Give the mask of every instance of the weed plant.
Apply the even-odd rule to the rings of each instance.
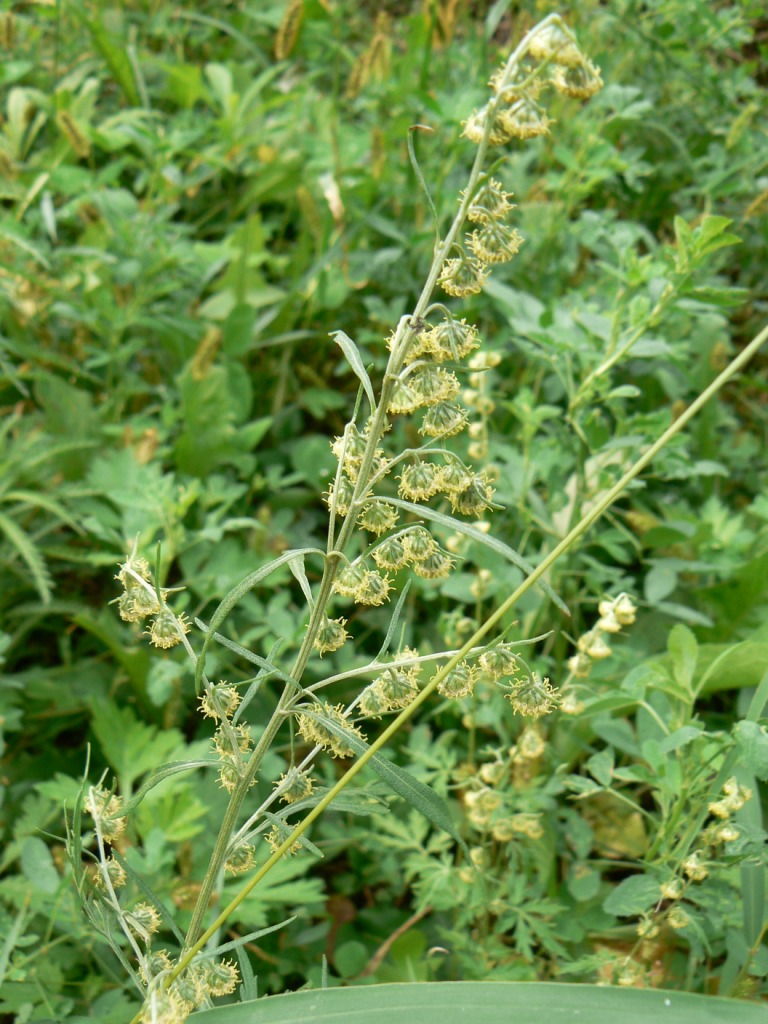
[[[262,959],[262,989],[372,977],[584,978],[755,995],[763,975],[762,821],[755,795],[766,765],[760,682],[766,522],[750,472],[760,448],[759,417],[719,404],[684,441],[685,405],[725,363],[730,342],[724,311],[742,301],[756,274],[723,263],[733,220],[691,207],[692,177],[669,203],[642,214],[656,232],[682,208],[667,245],[612,211],[619,200],[639,219],[664,174],[640,150],[652,120],[642,81],[613,58],[608,88],[557,17],[530,32],[482,99],[448,47],[454,93],[424,120],[444,127],[476,102],[463,133],[479,147],[468,183],[459,159],[423,163],[437,209],[410,197],[387,150],[415,123],[402,93],[392,21],[382,14],[337,89],[370,121],[372,177],[339,163],[314,192],[298,176],[300,123],[269,87],[275,69],[208,63],[203,83],[195,61],[208,45],[204,19],[184,39],[194,56],[167,72],[114,54],[117,26],[78,8],[123,97],[99,99],[87,62],[61,80],[55,110],[26,88],[9,101],[4,144],[18,219],[2,238],[32,263],[4,279],[15,312],[7,327],[8,379],[22,397],[4,432],[11,467],[1,495],[14,657],[38,624],[63,616],[87,637],[74,659],[68,639],[9,682],[10,728],[18,721],[21,683],[45,732],[87,708],[96,743],[113,772],[80,790],[79,751],[58,754],[58,777],[14,791],[10,808],[24,802],[4,864],[20,863],[33,891],[6,879],[12,1013],[62,1017],[73,1010],[66,985],[82,982],[82,953],[26,956],[31,913],[49,920],[40,949],[87,948],[90,970],[80,1001],[101,1019],[176,1020],[241,984],[242,998],[256,994],[247,951]],[[262,22],[280,60],[313,41],[312,6],[294,3]],[[58,799],[70,807],[69,866],[89,916],[84,926],[60,881],[65,869],[34,828],[53,828]],[[118,608],[84,609],[82,595],[137,532],[143,542],[121,566]],[[306,337],[319,312],[360,386],[352,419],[342,389],[327,387],[338,361]],[[682,66],[695,5],[661,5],[655,14]],[[414,16],[409,43],[443,47],[457,27],[443,6],[436,21]],[[272,402],[254,422],[247,357],[266,355]],[[748,140],[758,108],[728,130],[729,150],[760,177]],[[182,111],[170,135],[156,135],[147,95],[156,91]],[[213,750],[192,718],[181,650],[193,665],[200,709],[214,732]],[[325,483],[327,525],[312,500],[329,459],[324,420],[335,424],[335,473]],[[48,353],[35,369],[33,406],[24,360],[41,360],[28,335],[38,317]],[[359,212],[374,236],[358,250],[339,224]],[[448,209],[452,227],[438,237],[425,289],[412,295],[428,249]],[[129,1010],[107,944],[146,1002]],[[587,537],[586,528],[631,484],[632,500]],[[719,55],[739,34],[716,18],[709,41]],[[59,562],[81,568],[79,587],[54,589]],[[218,110],[210,135],[192,108],[205,93]],[[727,205],[714,146],[710,196],[719,212]],[[431,139],[416,126],[409,141],[415,174]],[[580,285],[585,251],[599,257],[605,277]],[[755,232],[756,193],[741,205],[739,232]],[[44,126],[57,131],[58,166],[39,145]],[[736,715],[718,704],[717,691],[744,690]],[[749,104],[748,75],[722,101]],[[54,166],[55,211],[37,176]],[[341,144],[356,145],[320,95]],[[550,159],[549,181],[535,181],[534,159]],[[232,590],[247,555],[260,566]],[[727,462],[711,434],[734,436]],[[305,276],[280,288],[294,258]],[[376,190],[398,197],[390,210],[376,207]],[[221,204],[232,204],[232,231],[222,230]],[[140,629],[166,654],[149,659]],[[357,774],[367,763],[379,780],[360,786]],[[122,163],[94,163],[96,151],[120,154]],[[275,931],[289,906],[303,919]],[[590,99],[573,130],[574,98]],[[42,493],[55,460],[54,498]],[[34,780],[33,747],[20,763]],[[654,478],[635,479],[653,455]],[[410,239],[397,227],[415,210]],[[127,684],[133,708],[113,699]],[[272,449],[253,454],[270,429]]]

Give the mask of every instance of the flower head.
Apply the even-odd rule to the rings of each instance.
[[[151,625],[150,629],[146,631],[150,637],[150,641],[154,646],[165,649],[172,648],[182,641],[183,635],[189,633],[191,626],[183,613],[178,616],[174,615],[169,608],[163,607],[159,612]]]
[[[450,295],[456,297],[464,297],[474,294],[478,294],[482,289],[487,278],[484,266],[463,255],[461,258],[450,259],[445,262],[437,283]]]
[[[333,619],[326,618],[320,626],[313,643],[314,648],[319,651],[321,657],[325,653],[338,651],[344,644],[349,635],[344,627],[347,620],[343,618]]]
[[[477,676],[476,669],[465,662],[461,662],[447,673],[437,686],[438,693],[442,696],[455,699],[459,699],[471,695],[473,691]]]
[[[515,712],[524,716],[537,718],[549,713],[560,702],[557,692],[546,677],[542,678],[535,672],[531,672],[528,676],[515,681],[510,690],[505,695],[512,705]]]

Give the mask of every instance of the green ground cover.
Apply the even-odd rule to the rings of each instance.
[[[157,945],[178,953],[174,925],[187,932],[228,799],[214,766],[171,775],[136,801],[157,765],[216,757],[184,648],[151,648],[142,623],[120,618],[118,571],[136,540],[176,612],[188,616],[195,652],[218,604],[244,578],[292,549],[326,549],[333,442],[352,415],[359,380],[331,332],[353,337],[363,367],[379,383],[389,355],[384,341],[416,304],[434,253],[433,215],[409,155],[409,138],[443,233],[454,216],[476,152],[460,125],[488,99],[488,78],[549,7],[539,3],[385,2],[67,3],[13,4],[0,18],[0,573],[0,701],[3,785],[0,897],[0,1017],[8,1022],[86,1020],[125,1024],[141,1009],[126,946],[92,881],[97,864],[88,820],[73,823],[84,773],[136,806],[115,847],[130,873],[128,904],[144,900],[138,878],[170,909]],[[593,981],[760,1000],[766,993],[764,830],[760,784],[768,775],[764,706],[768,684],[768,430],[764,352],[705,407],[591,529],[504,618],[505,638],[560,694],[551,715],[525,718],[490,683],[459,699],[432,695],[386,748],[387,756],[441,800],[454,837],[367,770],[307,834],[312,847],[282,860],[229,917],[219,944],[295,919],[229,953],[258,994],[313,987],[413,981]],[[459,376],[472,419],[469,455],[491,465],[495,509],[482,512],[493,537],[536,566],[768,321],[767,20],[759,2],[591,0],[560,11],[605,83],[586,101],[552,93],[550,133],[493,151],[494,173],[517,205],[509,219],[526,241],[476,295],[443,299],[455,315],[477,325],[487,359]],[[304,685],[336,673],[330,703],[348,705],[361,690],[356,672],[382,650],[455,651],[523,581],[526,570],[445,521],[428,524],[458,565],[448,578],[411,578],[392,637],[392,614],[408,574],[394,575],[394,601],[371,609],[339,604],[354,640],[309,662]],[[242,651],[287,669],[301,653],[308,617],[301,571],[285,562],[241,598],[207,652],[207,676],[243,688],[258,670]],[[247,797],[257,807],[306,740],[285,725]],[[257,743],[281,693],[274,677],[253,693],[247,716]],[[411,421],[398,418],[386,442],[395,452],[424,443]],[[314,771],[319,793],[335,784],[351,761],[320,758]],[[248,875],[229,876],[210,902],[230,899]],[[64,808],[84,847],[66,850]],[[323,565],[306,558],[307,584],[317,590]],[[254,857],[262,865],[270,849],[259,834]]]

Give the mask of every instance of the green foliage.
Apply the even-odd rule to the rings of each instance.
[[[538,14],[538,5],[390,4],[383,9],[307,0],[293,37],[278,1],[237,5],[20,5],[2,16],[0,402],[0,633],[4,832],[0,1011],[11,1019],[128,1021],[138,1008],[119,962],[81,910],[71,883],[94,865],[67,865],[60,806],[73,818],[85,766],[139,805],[121,851],[127,866],[187,926],[227,800],[209,765],[211,731],[196,713],[197,692],[178,649],[150,655],[139,626],[119,620],[113,575],[138,533],[161,587],[183,586],[173,608],[208,623],[206,673],[247,685],[250,722],[267,722],[277,698],[276,666],[300,650],[307,616],[289,552],[305,551],[308,586],[318,583],[328,521],[320,496],[335,466],[327,442],[342,431],[359,385],[363,407],[387,360],[382,340],[414,305],[435,244],[430,205],[415,183],[405,140],[416,123],[414,147],[441,223],[453,216],[472,153],[456,125],[486,99],[485,80]],[[573,701],[538,727],[522,726],[498,691],[480,687],[473,698],[429,702],[389,754],[402,789],[429,786],[435,817],[463,838],[471,858],[400,799],[366,819],[341,802],[310,834],[322,862],[304,853],[279,863],[230,921],[240,935],[298,914],[288,941],[278,932],[250,943],[260,993],[320,984],[322,956],[328,956],[331,986],[376,980],[600,978],[754,997],[764,990],[764,828],[758,785],[768,775],[763,706],[753,697],[768,664],[768,525],[764,356],[659,457],[601,524],[569,551],[503,624],[512,643],[544,638],[526,657]],[[718,8],[699,0],[574,5],[567,18],[607,85],[584,107],[558,99],[553,133],[513,151],[495,173],[519,204],[514,220],[527,240],[510,269],[496,269],[482,294],[458,305],[502,359],[470,387],[492,397],[483,443],[498,468],[492,538],[419,507],[462,564],[447,581],[413,580],[393,644],[418,641],[424,655],[459,646],[764,322],[766,306],[765,48],[760,6],[748,0]],[[638,620],[586,680],[569,679],[574,643],[596,625],[600,599],[625,591],[639,604]],[[377,609],[334,660],[333,702],[353,699],[391,624]],[[684,863],[716,821],[707,810],[732,776],[754,796],[730,817],[740,837],[704,846],[707,878],[685,880]],[[355,800],[377,807],[386,796],[378,777],[366,775]],[[282,763],[272,754],[251,794],[258,807]],[[392,444],[415,449],[422,439],[397,424]],[[661,884],[683,879],[684,895],[659,904]],[[223,621],[215,609],[251,573]],[[337,780],[327,763],[319,794]]]

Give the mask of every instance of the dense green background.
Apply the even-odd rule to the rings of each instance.
[[[241,577],[287,548],[324,544],[330,438],[344,428],[357,384],[327,332],[342,329],[356,340],[375,373],[385,362],[384,338],[415,300],[432,256],[432,219],[407,157],[407,128],[419,122],[418,157],[443,222],[452,214],[474,152],[459,124],[483,100],[491,71],[549,4],[306,0],[297,34],[287,32],[281,3],[68,3],[14,6],[2,18],[0,157],[0,632],[4,802],[0,927],[3,1020],[64,1020],[76,1013],[119,1024],[136,1008],[116,961],[80,915],[62,853],[62,803],[72,803],[89,754],[92,779],[109,767],[127,797],[153,765],[208,750],[183,654],[155,652],[116,612],[114,570],[137,534],[150,557],[160,540],[162,582],[186,588],[177,605],[202,619]],[[491,761],[520,737],[521,725],[492,701],[465,712],[436,703],[404,739],[403,762],[448,796],[473,848],[485,848],[505,914],[462,878],[451,846],[397,803],[382,817],[332,817],[313,837],[327,853],[318,872],[301,858],[288,862],[233,923],[241,932],[298,912],[299,921],[250,952],[261,992],[318,982],[324,953],[335,979],[594,977],[603,950],[632,951],[636,916],[654,907],[659,872],[674,860],[674,836],[660,852],[639,815],[660,813],[693,766],[714,758],[699,803],[768,663],[767,393],[762,356],[706,412],[550,577],[573,614],[567,623],[539,593],[519,609],[519,638],[554,630],[531,659],[556,682],[604,592],[630,591],[642,607],[638,621],[597,675],[591,697],[608,700],[579,724],[555,718],[533,779],[508,781],[510,811],[544,815],[546,840],[505,850],[465,822],[461,790],[476,751]],[[478,298],[457,305],[503,360],[492,376],[491,458],[500,466],[494,533],[534,562],[766,321],[768,224],[767,22],[761,2],[617,0],[562,9],[607,85],[589,104],[557,100],[552,136],[513,149],[497,174],[516,195],[524,248]],[[662,937],[642,961],[666,986],[756,995],[768,964],[745,953],[762,926],[742,922],[739,853],[724,858],[709,895],[689,906],[694,926]],[[184,918],[224,803],[212,778],[156,789],[138,811],[131,837],[133,863]],[[409,599],[409,641],[439,651],[521,579],[484,550],[467,549],[461,571],[442,585],[416,584]],[[706,213],[730,219],[740,245],[694,257],[683,294],[596,390],[574,405],[579,383],[598,365],[613,322],[636,319],[680,268],[682,220],[694,230]],[[265,655],[281,637],[289,657],[306,623],[299,589],[286,571],[242,602],[228,626],[237,642]],[[378,650],[387,611],[353,619],[355,649],[339,654],[339,671]],[[660,753],[642,699],[656,714],[699,731]],[[741,741],[743,770],[764,778],[766,739],[758,727]],[[693,658],[690,685],[726,649],[695,708],[675,666]],[[409,917],[423,917],[361,978],[376,949]],[[622,784],[640,809],[623,819],[605,793]],[[609,895],[631,876],[651,882],[626,903]],[[247,670],[219,651],[213,671],[243,679]],[[483,567],[493,573],[481,600],[470,589]],[[759,845],[762,819],[754,800],[749,839]]]

